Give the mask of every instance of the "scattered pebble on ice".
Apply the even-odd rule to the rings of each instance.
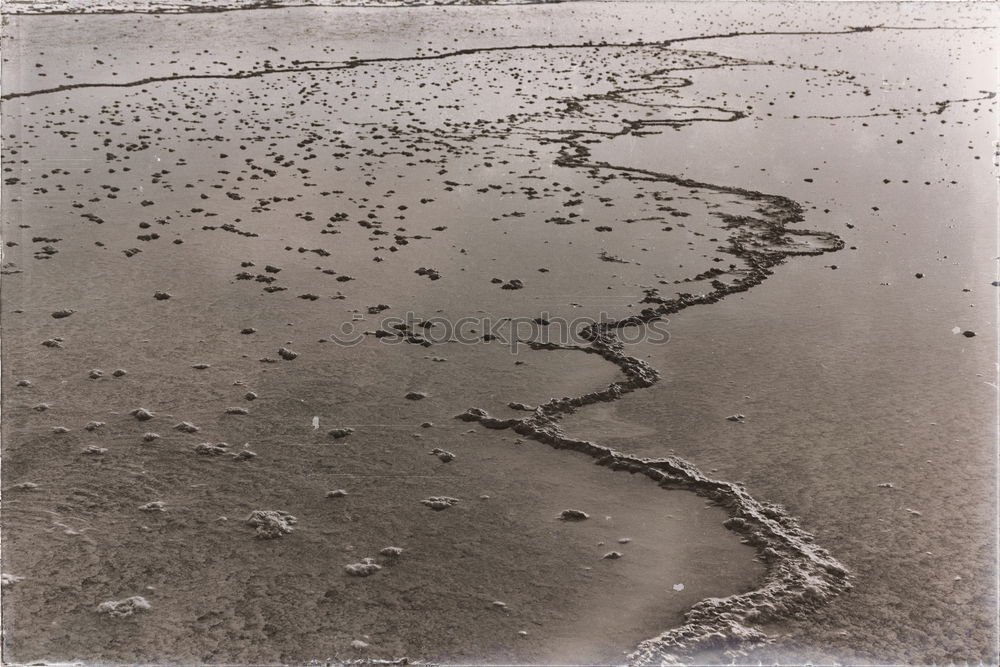
[[[370,558],[364,558],[361,562],[350,564],[345,566],[345,570],[349,575],[357,577],[367,577],[382,569],[382,566],[374,562],[374,559]]]
[[[12,574],[4,573],[0,575],[0,586],[5,587],[10,586],[24,579],[24,577]]]
[[[244,522],[256,528],[256,538],[261,539],[274,539],[293,531],[292,526],[297,523],[297,518],[281,510],[254,510]]]
[[[431,497],[421,501],[421,503],[436,511],[440,511],[453,506],[459,503],[458,499],[445,496],[438,497]]]
[[[151,605],[146,599],[140,596],[133,596],[122,600],[102,602],[96,609],[97,613],[107,614],[113,617],[128,617],[138,612],[150,609]]]

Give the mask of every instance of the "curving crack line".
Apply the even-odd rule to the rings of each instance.
[[[642,312],[626,318],[592,324],[583,333],[587,346],[523,341],[533,349],[568,349],[601,356],[621,369],[626,379],[582,396],[553,399],[536,407],[510,402],[510,407],[531,412],[523,418],[498,419],[481,408],[470,408],[456,418],[494,429],[507,429],[558,449],[568,449],[591,456],[599,465],[646,476],[664,488],[690,490],[724,507],[731,517],[723,524],[754,546],[767,569],[762,585],[753,591],[724,598],[708,598],[697,603],[685,614],[685,624],[644,641],[627,658],[633,665],[684,664],[703,651],[721,650],[731,657],[772,639],[754,626],[818,606],[851,587],[849,570],[819,545],[784,508],[754,499],[742,485],[709,478],[680,457],[642,458],[587,440],[568,437],[559,426],[562,417],[590,404],[616,400],[631,392],[654,385],[661,376],[649,363],[627,354],[615,332],[626,326],[642,326],[695,305],[706,305],[761,284],[786,258],[797,255],[818,255],[843,249],[844,241],[831,232],[789,228],[805,220],[802,205],[785,197],[732,186],[717,185],[657,172],[593,161],[581,138],[594,132],[567,132],[553,141],[565,144],[554,161],[557,166],[588,171],[593,178],[606,173],[622,178],[666,183],[734,195],[754,204],[755,217],[714,213],[730,231],[727,245],[718,249],[740,258],[747,268],[732,272],[729,282],[713,279],[711,292],[664,298],[654,289],[647,289]],[[612,137],[637,130],[640,126],[626,122],[621,133],[606,133]],[[731,122],[743,117],[737,111],[722,122]],[[672,122],[680,125],[705,119],[698,118]],[[811,244],[796,242],[808,236]]]
[[[850,588],[848,570],[814,541],[783,508],[756,500],[739,484],[708,478],[693,465],[677,457],[650,459],[624,453],[591,441],[567,437],[559,427],[560,418],[592,403],[616,400],[630,392],[655,384],[660,374],[646,362],[626,354],[614,331],[624,326],[641,325],[694,305],[713,303],[727,295],[746,290],[764,280],[773,267],[792,254],[817,254],[841,248],[843,243],[830,233],[800,231],[795,233],[820,235],[833,243],[829,248],[801,250],[754,250],[754,244],[769,247],[776,237],[788,234],[778,215],[769,223],[754,218],[753,226],[741,220],[732,222],[740,231],[730,239],[730,251],[743,257],[751,267],[744,277],[729,286],[716,280],[714,291],[699,295],[683,294],[668,300],[649,292],[644,302],[654,304],[634,317],[591,325],[585,336],[591,343],[586,346],[527,342],[534,349],[572,349],[600,356],[619,367],[628,379],[609,384],[606,388],[577,397],[554,399],[533,409],[513,402],[510,407],[532,410],[524,419],[499,419],[478,408],[471,408],[457,417],[493,429],[507,429],[559,449],[569,449],[594,457],[599,465],[645,475],[664,488],[690,490],[723,506],[731,516],[723,525],[739,533],[756,548],[767,569],[763,585],[754,591],[721,599],[711,598],[700,601],[686,613],[684,625],[642,642],[628,658],[630,664],[683,664],[693,653],[714,649],[744,649],[770,640],[752,625],[817,606]],[[754,193],[772,205],[790,207],[793,215],[798,213],[798,205],[782,198]],[[712,188],[737,193],[737,188]],[[663,177],[673,182],[685,180]]]
[[[596,43],[572,44],[518,45],[461,49],[429,55],[357,59],[329,65],[313,65],[304,62],[304,66],[281,68],[265,68],[225,74],[194,74],[153,76],[127,82],[81,82],[28,91],[0,95],[0,100],[9,100],[87,88],[128,88],[170,81],[209,79],[223,79],[238,80],[256,78],[276,74],[290,74],[317,71],[335,71],[388,63],[439,60],[484,53],[547,49],[592,49],[642,47],[668,47],[683,42],[751,36],[812,35],[840,35],[879,30],[960,30],[993,29],[988,26],[959,27],[951,28],[935,26],[874,27],[862,26],[840,30],[818,31],[759,31],[735,32],[674,38],[657,42],[640,41],[621,43],[600,42]]]
[[[832,120],[889,117],[895,117],[900,118],[912,113],[930,115],[942,115],[952,104],[959,104],[990,101],[996,98],[997,93],[990,91],[980,91],[981,95],[977,97],[962,98],[936,101],[932,103],[935,108],[929,111],[916,107],[895,109],[885,112],[877,112],[865,114],[825,115],[809,115],[804,118]]]

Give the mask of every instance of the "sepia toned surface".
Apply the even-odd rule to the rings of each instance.
[[[272,663],[362,659],[583,664],[736,661],[878,663],[995,662],[995,140],[996,10],[980,4],[592,3],[434,7],[297,7],[213,13],[11,14],[77,8],[38,2],[6,5],[3,58],[3,596],[5,661]]]

